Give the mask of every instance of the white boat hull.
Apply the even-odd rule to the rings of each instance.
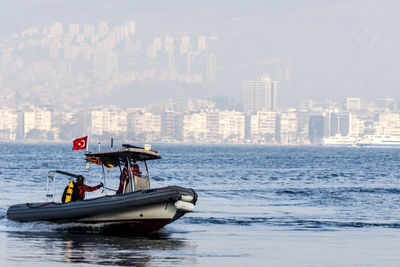
[[[172,220],[176,214],[178,210],[173,204],[169,203],[158,204],[139,208],[127,211],[111,213],[88,217],[77,220],[80,222],[94,223],[99,222],[116,222],[120,221],[122,222],[132,220],[162,219],[167,219]]]

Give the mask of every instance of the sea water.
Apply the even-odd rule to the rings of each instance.
[[[57,169],[82,174],[87,178],[87,184],[94,185],[100,182],[100,168],[92,164],[87,170],[83,151],[72,151],[69,144],[0,144],[0,266],[56,266],[73,263],[80,265],[169,266],[398,266],[400,262],[399,244],[400,236],[400,196],[399,149],[371,149],[349,148],[248,146],[201,146],[163,145],[153,146],[164,159],[148,162],[151,178],[151,187],[178,185],[195,189],[199,196],[195,211],[174,222],[155,234],[147,236],[133,236],[128,233],[116,235],[103,234],[99,225],[91,225],[83,228],[74,224],[57,225],[49,223],[18,223],[6,219],[6,211],[11,204],[46,201],[46,184],[48,171]],[[56,176],[56,200],[61,199],[61,194],[68,181],[68,177]],[[107,187],[116,188],[118,184],[118,170],[107,170]],[[103,192],[99,190],[87,193],[87,198],[96,197],[113,191]]]

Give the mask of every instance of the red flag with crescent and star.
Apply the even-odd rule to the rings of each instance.
[[[72,150],[79,150],[86,149],[87,145],[87,139],[88,137],[86,136],[84,137],[78,138],[73,141],[73,146]]]

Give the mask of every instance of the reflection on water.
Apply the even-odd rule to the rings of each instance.
[[[31,263],[50,262],[77,263],[105,265],[144,266],[151,265],[153,266],[160,265],[167,260],[169,264],[173,263],[186,265],[196,263],[195,259],[188,257],[183,257],[179,256],[178,250],[185,246],[187,241],[171,237],[170,233],[164,231],[159,233],[144,237],[132,236],[127,237],[98,234],[89,234],[83,231],[79,232],[75,228],[72,232],[63,230],[62,231],[40,232],[8,232],[7,237],[8,241],[7,250],[11,252],[8,256],[8,262],[25,262],[28,258]]]

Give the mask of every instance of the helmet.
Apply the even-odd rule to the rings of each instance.
[[[85,180],[86,179],[82,176],[80,175],[76,177],[77,179],[77,184],[80,185],[84,184]]]
[[[131,168],[134,169],[139,169],[139,165],[135,163],[131,165]]]

